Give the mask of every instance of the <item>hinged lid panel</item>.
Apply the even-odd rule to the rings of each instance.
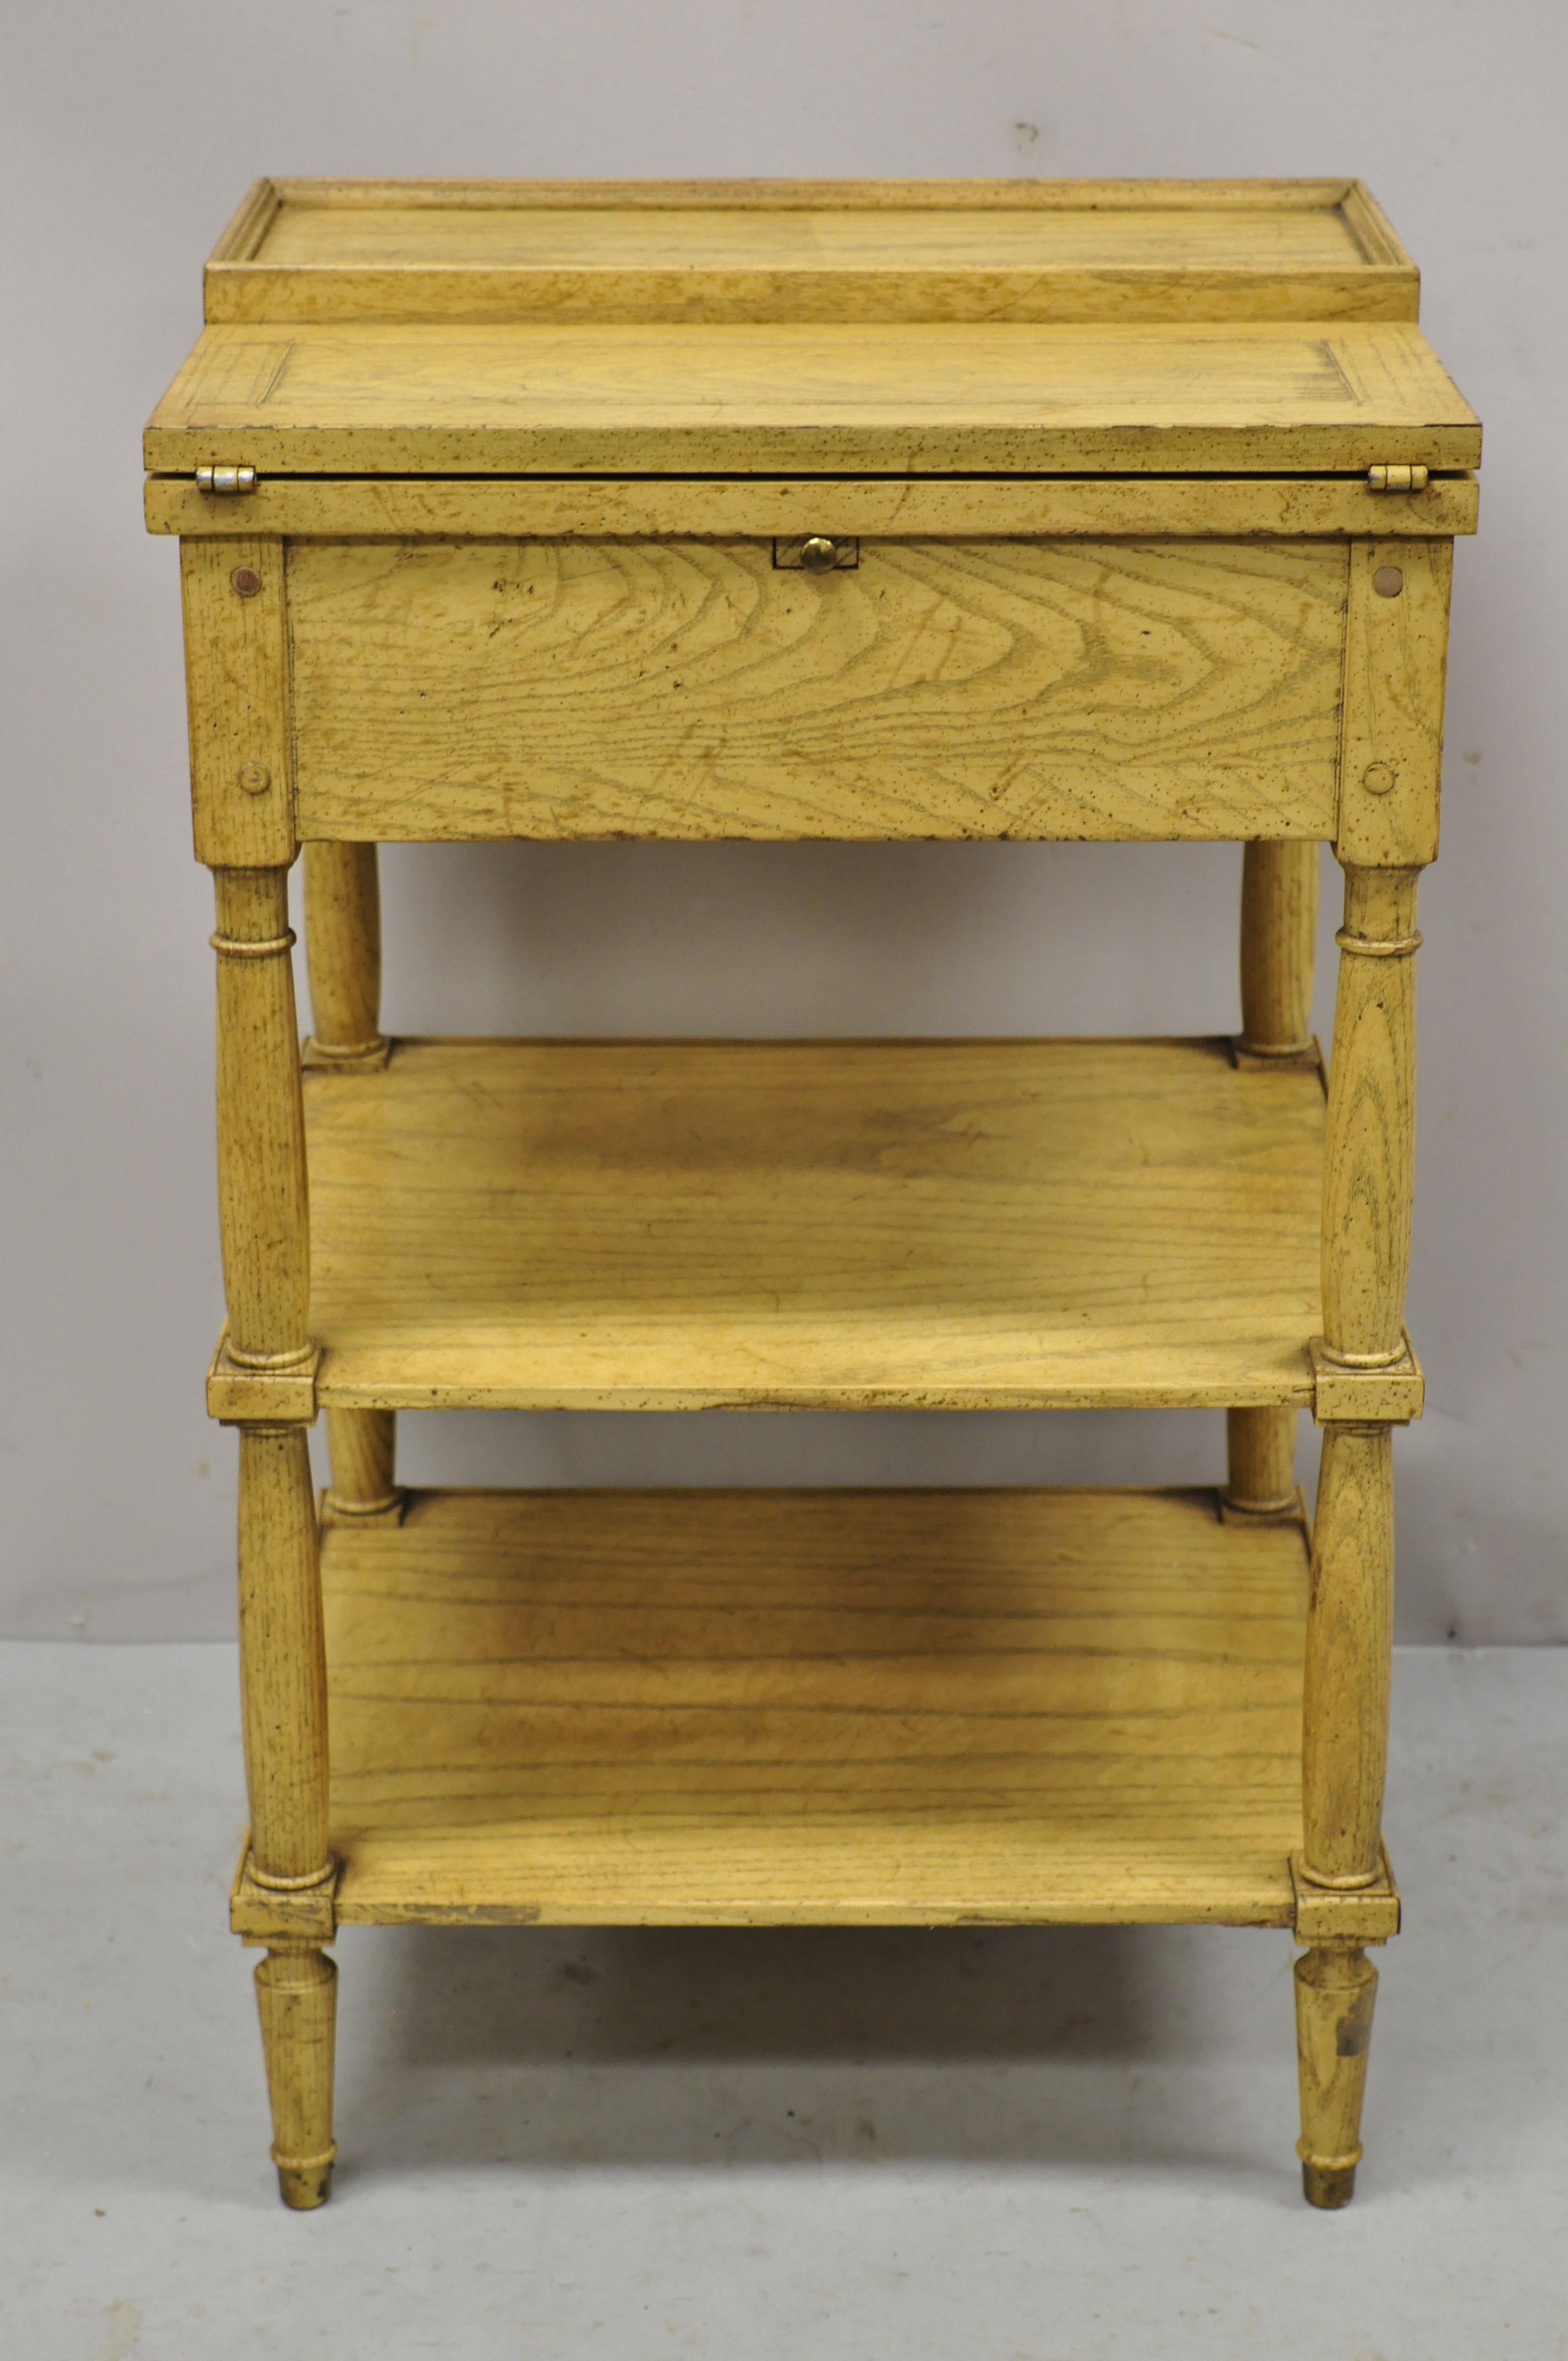
[[[1471,467],[1479,456],[1479,426],[1415,325],[1416,274],[1357,183],[261,183],[252,193],[208,269],[211,324],[148,426],[147,462],[157,472],[255,468],[261,476],[1325,474]]]
[[[1356,181],[518,182],[278,181],[257,183],[218,245],[205,274],[207,321],[430,321],[762,322],[1415,319],[1418,274],[1368,192]]]
[[[1417,329],[1410,325],[981,326],[900,324],[861,331],[840,326],[209,327],[149,423],[145,454],[152,470],[190,471],[203,463],[248,464],[268,474],[905,474],[1364,472],[1375,463],[1468,467],[1479,457],[1479,426]]]

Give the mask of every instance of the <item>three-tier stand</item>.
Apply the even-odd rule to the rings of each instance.
[[[1391,1641],[1391,1434],[1422,1400],[1402,1315],[1410,1230],[1417,879],[1435,852],[1452,539],[1475,529],[1479,428],[1417,327],[1417,273],[1359,183],[282,183],[253,189],[207,266],[205,330],[147,430],[148,525],[181,537],[196,846],[216,883],[219,1179],[227,1321],[208,1379],[211,1412],[239,1429],[241,1668],[251,1828],[231,1903],[256,1971],[283,2198],[319,2204],[332,2168],[333,1938],[340,1924],[1208,1923],[1294,1932],[1306,2195],[1324,2206],[1351,2195],[1378,1945],[1399,1910],[1380,1834]],[[1240,1029],[1234,1039],[389,1040],[380,1032],[377,843],[394,840],[1228,840],[1243,845]],[[395,1413],[455,1407],[668,1411],[729,1409],[1223,1408],[1229,1471],[1201,1489],[405,1490],[394,1477]],[[1309,1026],[1320,845],[1344,869],[1336,1022],[1327,1075]],[[286,884],[300,849],[314,1035],[298,1041]],[[1298,1411],[1324,1428],[1311,1523],[1292,1474]],[[325,1410],[332,1483],[313,1497],[305,1430]]]

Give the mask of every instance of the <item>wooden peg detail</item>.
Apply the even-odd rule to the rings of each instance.
[[[1258,840],[1246,843],[1244,853],[1241,929],[1242,1031],[1236,1045],[1238,1063],[1317,1063],[1310,1023],[1318,910],[1320,849],[1315,840]]]
[[[308,1199],[303,1121],[285,871],[279,869],[215,870],[217,919],[217,1113],[219,1205],[228,1326],[225,1351],[234,1363],[258,1368],[303,1368],[311,1360]]]
[[[303,850],[304,925],[314,1028],[303,1051],[307,1066],[373,1071],[386,1064],[390,1046],[379,1031],[381,948],[377,845],[373,843],[312,841]]]
[[[395,1413],[386,1410],[327,1409],[326,1428],[333,1479],[323,1503],[325,1522],[400,1523],[405,1497],[394,1481]]]
[[[1321,1225],[1323,1350],[1329,1359],[1354,1367],[1387,1367],[1400,1360],[1407,1350],[1403,1323],[1412,1214],[1415,1100],[1415,977],[1417,870],[1351,869],[1345,873],[1344,923],[1337,937],[1341,956],[1329,1082]]]
[[[1392,1641],[1393,1514],[1391,1433],[1387,1426],[1333,1424],[1325,1428],[1313,1530],[1303,1693],[1303,1877],[1310,1883],[1345,1891],[1375,1885],[1383,1869],[1380,1828],[1387,1758]]]
[[[1447,631],[1453,556],[1453,540],[1395,538],[1353,541],[1349,557],[1344,686],[1341,727],[1339,816],[1335,849],[1342,864],[1395,869],[1422,866],[1435,859],[1438,843]]]
[[[283,2203],[295,2210],[311,2210],[326,2202],[336,2149],[332,2135],[337,1971],[335,1962],[316,1947],[272,1947],[254,1972],[274,2135],[272,2152]]]
[[[181,574],[195,856],[209,867],[241,869],[288,867],[296,853],[285,596],[284,543],[280,537],[214,537],[181,541]]]
[[[1283,1521],[1295,1520],[1302,1511],[1293,1469],[1298,1413],[1292,1409],[1233,1409],[1227,1411],[1228,1480],[1222,1495],[1222,1510],[1227,1518]]]
[[[328,1778],[326,1687],[316,1517],[306,1440],[302,1427],[290,1426],[241,1428],[238,1539],[240,1668],[245,1755],[252,1822],[250,1877],[260,1884],[290,1892],[328,1883],[335,1873],[327,1839]]]
[[[1294,1970],[1301,2122],[1298,2152],[1301,2160],[1304,2195],[1310,2204],[1328,2211],[1346,2205],[1354,2194],[1356,2166],[1363,2153],[1360,2126],[1377,1974],[1360,1946],[1316,1945],[1297,1960]]]

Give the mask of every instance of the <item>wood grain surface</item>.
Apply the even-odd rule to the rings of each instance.
[[[1303,2192],[1309,2203],[1325,2210],[1338,2210],[1354,2196],[1356,2166],[1362,2155],[1360,2125],[1378,1973],[1358,1945],[1315,1946],[1296,1961],[1294,1969],[1301,2125],[1298,2153],[1301,2159]]]
[[[863,543],[857,569],[824,575],[776,568],[767,541],[291,544],[289,581],[300,827],[309,837],[1244,838],[1331,836],[1334,822],[1347,558],[1337,544],[928,541]]]
[[[295,858],[288,647],[284,615],[285,564],[283,542],[252,531],[242,537],[187,538],[181,544],[181,564],[193,835],[196,858],[206,864],[240,869],[287,866]],[[236,578],[258,586],[247,596],[236,589]]]
[[[1391,1431],[1387,1425],[1333,1424],[1325,1426],[1314,1520],[1310,1601],[1305,1660],[1303,1764],[1305,1876],[1326,1886],[1351,1888],[1374,1883],[1382,1866],[1380,1835],[1388,1739],[1393,1625],[1394,1519]]]
[[[313,2210],[327,2200],[336,2151],[332,2133],[335,2048],[336,1964],[318,1948],[292,1947],[270,1949],[256,1969],[255,1981],[274,2133],[271,2151],[283,2202],[293,2211]]]
[[[323,1536],[341,1920],[780,1923],[1103,1919],[1289,1924],[1288,1852],[1299,1840],[1300,1676],[1307,1554],[1299,1525],[1224,1526],[1213,1493],[967,1491],[414,1494],[401,1529],[330,1527]]]
[[[214,536],[263,533],[316,537],[641,538],[661,534],[920,536],[1310,536],[1428,537],[1475,533],[1479,484],[1474,475],[1432,476],[1422,492],[1393,497],[1374,492],[1364,478],[1256,477],[783,479],[299,478],[263,478],[242,501],[206,494],[188,477],[148,477],[144,483],[144,516],[150,533]]]
[[[824,182],[729,183],[379,183],[287,181],[254,189],[206,268],[205,307],[209,321],[582,319],[640,321],[1338,318],[1415,319],[1420,291],[1416,272],[1358,183]]]
[[[304,848],[303,895],[306,951],[313,1027],[304,1053],[317,1060],[360,1065],[379,1062],[386,1048],[379,1028],[381,945],[378,860],[374,842],[313,841]]]
[[[1380,463],[1468,469],[1480,459],[1480,425],[1414,324],[1246,322],[1243,324],[751,325],[519,324],[497,325],[226,324],[207,328],[148,424],[143,453],[152,472],[188,472],[203,462],[252,464],[263,474],[685,474],[1358,471]]]
[[[313,1358],[308,1320],[311,1279],[308,1186],[286,870],[219,868],[213,871],[216,917],[216,1109],[218,1204],[227,1321],[226,1351],[234,1361],[258,1368],[297,1368]]]
[[[325,1881],[332,1870],[327,1845],[327,1722],[316,1514],[304,1428],[247,1426],[240,1430],[238,1543],[240,1667],[247,1782],[251,1817],[251,1872],[260,1883],[289,1886]]]
[[[1252,1057],[1298,1058],[1313,1053],[1311,1021],[1319,895],[1320,849],[1316,843],[1258,840],[1247,843],[1244,855],[1240,950],[1242,1027],[1238,1046]]]
[[[401,1041],[382,1074],[309,1073],[305,1085],[314,1233],[313,1330],[324,1348],[318,1397],[329,1406],[660,1409],[1310,1404],[1313,1390],[1306,1342],[1320,1327],[1317,1279],[1323,1095],[1314,1071],[1236,1071],[1226,1041],[497,1042]]]
[[[1350,555],[1340,821],[1335,850],[1343,864],[1392,869],[1418,867],[1435,860],[1438,845],[1453,545],[1451,541],[1382,538],[1354,542]]]
[[[1336,1358],[1363,1367],[1390,1366],[1407,1351],[1403,1317],[1411,1246],[1414,1178],[1416,1071],[1415,1000],[1418,870],[1347,869],[1328,1098],[1328,1125],[1321,1229],[1321,1285],[1326,1350]]]
[[[1222,1499],[1227,1510],[1237,1514],[1271,1517],[1297,1514],[1299,1497],[1295,1482],[1294,1459],[1298,1412],[1288,1410],[1229,1409],[1226,1413],[1227,1478]]]

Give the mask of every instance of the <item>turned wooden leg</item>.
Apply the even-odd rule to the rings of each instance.
[[[1249,841],[1244,851],[1241,934],[1242,1030],[1237,1047],[1251,1058],[1300,1059],[1313,1049],[1310,1024],[1316,941],[1320,848],[1316,841]]]
[[[1354,2193],[1356,2165],[1361,2157],[1360,2125],[1377,1976],[1363,1948],[1325,1944],[1310,1949],[1295,1962],[1295,1982],[1301,2125],[1298,2151],[1301,2160],[1304,2196],[1315,2207],[1335,2210],[1348,2203]]]
[[[1237,1515],[1276,1519],[1292,1514],[1297,1507],[1294,1466],[1297,1412],[1288,1409],[1232,1410],[1227,1412],[1228,1479],[1222,1497],[1227,1510]]]
[[[394,1480],[395,1413],[385,1410],[327,1409],[325,1419],[333,1480],[325,1497],[325,1512],[329,1522],[355,1521],[395,1523],[400,1521],[404,1495]]]
[[[1255,840],[1244,849],[1240,941],[1242,1029],[1235,1047],[1244,1063],[1299,1062],[1314,1053],[1310,1022],[1315,959],[1320,849],[1317,840]],[[1227,1418],[1228,1478],[1223,1497],[1226,1510],[1236,1516],[1282,1517],[1295,1509],[1294,1455],[1298,1413],[1288,1409],[1231,1410]]]
[[[1325,1425],[1313,1533],[1303,1694],[1303,1875],[1316,1885],[1351,1891],[1376,1883],[1381,1872],[1381,1817],[1387,1746],[1393,1609],[1393,1513],[1391,1433],[1387,1425]]]
[[[1330,1073],[1322,1211],[1322,1298],[1325,1351],[1347,1367],[1380,1367],[1401,1358],[1405,1348],[1403,1317],[1411,1231],[1414,1132],[1414,952],[1421,939],[1414,928],[1418,870],[1345,870],[1345,911]]]
[[[315,1513],[304,1428],[251,1425],[241,1429],[239,1561],[241,1690],[247,1775],[252,1822],[248,1875],[258,1886],[290,1894],[330,1883],[335,1870],[328,1845],[328,1767],[325,1673]],[[274,2152],[284,2202],[306,2209],[324,2202],[333,2154],[331,2115],[335,1967],[317,1947],[272,1948],[257,1971],[257,1988],[274,2125]]]
[[[1349,1369],[1383,1367],[1401,1358],[1413,1190],[1415,867],[1379,870],[1348,865],[1324,1150],[1321,1268],[1325,1357]],[[1376,1884],[1382,1872],[1381,1819],[1387,1744],[1393,1606],[1392,1432],[1387,1423],[1326,1422],[1313,1534],[1303,1695],[1303,1848],[1299,1869],[1306,1885],[1348,1894]],[[1358,1943],[1317,1942],[1296,1965],[1304,2192],[1314,2206],[1341,2207],[1353,2194],[1376,1974]]]
[[[219,1207],[230,1357],[243,1366],[262,1369],[296,1367],[311,1360],[308,1197],[299,1052],[291,954],[294,939],[288,926],[286,869],[214,870],[217,913],[217,1109]]]
[[[389,1046],[379,1028],[381,956],[378,849],[374,843],[311,841],[303,852],[303,895],[307,962],[314,1026],[307,1049],[311,1063],[374,1068],[385,1063]]]
[[[252,1827],[251,1869],[258,1883],[287,1890],[324,1883],[334,1872],[327,1839],[328,1778],[326,1692],[316,1516],[303,1427],[250,1425],[240,1429],[239,1624],[243,1731]]]
[[[1303,1723],[1303,1879],[1314,1886],[1351,1893],[1376,1883],[1382,1870],[1380,1823],[1387,1755],[1392,1627],[1393,1531],[1391,1437],[1388,1426],[1326,1425],[1314,1528],[1306,1651]],[[1343,2206],[1353,2194],[1376,1973],[1359,1945],[1343,1942],[1315,1944],[1295,1965],[1304,2190],[1308,2202],[1323,2209]]]
[[[274,2134],[272,2153],[283,2203],[295,2210],[312,2210],[326,2201],[336,2148],[332,2135],[337,1969],[334,1961],[318,1948],[271,1949],[254,1971]]]
[[[311,841],[303,849],[303,897],[306,952],[314,1025],[304,1056],[313,1069],[335,1069],[348,1075],[377,1071],[386,1064],[390,1047],[379,1029],[381,956],[378,849],[374,843]],[[328,1409],[325,1421],[333,1479],[325,1505],[329,1518],[399,1521],[403,1499],[393,1480],[394,1414],[378,1410]]]

